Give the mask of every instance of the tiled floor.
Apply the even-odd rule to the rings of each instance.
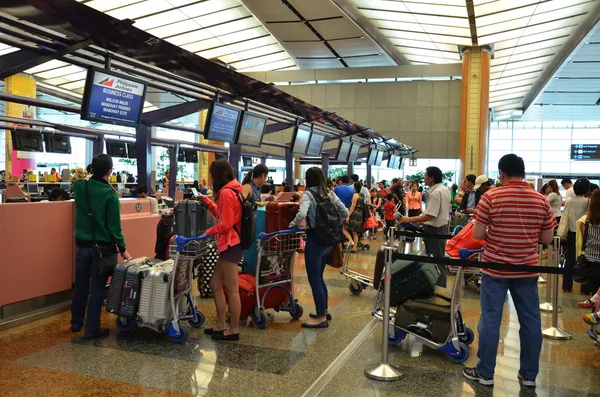
[[[351,342],[371,322],[375,291],[366,290],[359,296],[352,296],[348,289],[349,282],[334,269],[328,268],[326,279],[329,287],[331,312],[334,318],[327,330],[305,330],[286,313],[274,314],[266,331],[257,329],[250,323],[242,329],[241,341],[234,344],[214,342],[199,329],[192,330],[189,338],[183,345],[175,345],[162,335],[146,329],[120,334],[113,326],[109,338],[87,342],[69,331],[69,312],[58,315],[0,333],[0,396],[289,396],[300,397]],[[535,392],[520,390],[516,377],[519,350],[518,323],[514,310],[509,304],[503,322],[495,388],[487,389],[464,380],[461,374],[462,365],[451,363],[447,356],[424,347],[421,356],[411,357],[418,349],[407,344],[390,347],[390,361],[404,368],[405,378],[395,383],[382,383],[369,380],[362,374],[366,365],[377,362],[381,349],[381,330],[380,326],[363,342],[323,389],[321,396],[488,396],[536,395]],[[573,334],[573,341],[545,341],[537,396],[595,396],[600,379],[600,351],[588,338],[581,316],[585,311],[575,308],[578,294],[568,294],[561,303],[565,310],[561,315],[561,324]],[[303,265],[303,257],[297,259],[296,295],[308,315],[314,308]],[[471,286],[466,289],[462,307],[465,319],[474,329],[480,313],[477,291]],[[375,246],[369,251],[352,256],[352,268],[369,274],[374,264]],[[199,307],[206,314],[208,327],[213,324],[215,315],[211,300],[199,300]],[[471,356],[467,364],[475,364],[477,341],[471,347]],[[114,325],[114,316],[103,314],[103,324]],[[549,324],[550,316],[544,315],[544,323]],[[541,286],[540,295],[544,296],[546,286]]]

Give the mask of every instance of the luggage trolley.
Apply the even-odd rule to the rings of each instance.
[[[358,272],[349,269],[350,250],[352,249],[352,245],[348,244],[345,251],[344,258],[344,263],[340,272],[340,274],[350,280],[349,289],[352,295],[360,295],[363,291],[369,287],[373,288],[374,286],[373,278]]]
[[[406,334],[411,334],[419,341],[429,347],[448,354],[453,361],[459,363],[465,362],[469,356],[469,351],[468,347],[474,340],[474,332],[464,324],[461,312],[460,303],[462,288],[461,280],[463,271],[461,266],[456,275],[456,280],[452,289],[450,307],[450,332],[446,339],[443,343],[437,343],[427,337],[430,332],[428,328],[430,324],[425,324],[417,321],[416,324],[411,325],[405,329],[395,325],[397,308],[390,308],[390,332],[388,343],[396,345],[406,338]],[[383,288],[380,288],[379,294],[376,303],[376,307],[372,314],[377,318],[382,319],[383,309],[377,306],[381,304],[383,297]],[[465,260],[474,255],[478,255],[484,250],[470,250],[462,248],[460,251],[460,259]]]
[[[277,312],[282,311],[289,312],[293,319],[300,319],[303,314],[303,308],[294,297],[294,271],[295,253],[300,250],[301,240],[305,235],[305,230],[290,229],[267,233],[260,233],[258,241],[258,255],[256,267],[256,285],[255,289],[256,305],[252,313],[252,319],[257,328],[266,328],[268,323],[268,316],[265,310],[266,297],[273,288],[280,288],[286,291],[289,299],[273,309]],[[265,269],[268,265],[268,270],[262,274],[261,267]],[[262,294],[260,288],[266,288]],[[266,267],[264,261],[269,262]]]

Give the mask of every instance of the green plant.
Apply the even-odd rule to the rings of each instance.
[[[345,167],[330,167],[328,171],[328,177],[332,180],[338,179],[337,178],[347,174],[347,168]]]
[[[443,174],[443,180],[449,181],[453,181],[453,180],[455,173],[454,171],[448,171]]]
[[[157,177],[162,178],[170,168],[170,159],[169,150],[163,149],[160,153],[157,163]],[[192,179],[194,176],[187,172],[186,167],[182,163],[178,163],[177,169],[177,173],[176,177],[178,181],[182,178],[186,179]]]
[[[424,182],[424,179],[425,171],[420,171],[413,175],[411,175],[405,176],[405,180],[413,182],[417,182],[418,186],[422,186]]]

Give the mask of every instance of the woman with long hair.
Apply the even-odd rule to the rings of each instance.
[[[317,214],[317,200],[323,200],[327,198],[332,201],[336,208],[341,222],[348,216],[348,210],[336,195],[328,191],[326,180],[322,170],[316,166],[307,170],[305,176],[306,189],[302,196],[299,210],[297,216],[290,224],[290,228],[297,227],[305,219],[307,219],[306,226],[305,265],[315,304],[316,312],[309,314],[310,319],[301,326],[307,328],[326,328],[332,316],[328,313],[328,292],[323,275],[327,259],[333,247],[329,245],[322,245],[321,241],[316,241],[313,237]]]
[[[586,222],[581,225],[581,231],[585,239],[585,256],[586,260],[591,266],[600,267],[600,189],[596,189],[592,192],[589,203]],[[600,288],[592,298],[578,303],[578,306],[584,308],[598,308],[598,303],[600,303]],[[594,325],[600,323],[600,313],[596,312],[584,315],[584,321],[590,325]],[[596,285],[600,285],[600,280],[596,279],[592,280]]]
[[[363,212],[364,200],[363,194],[361,193],[362,185],[360,182],[355,182],[353,186],[355,192],[352,199],[347,220],[344,229],[344,233],[349,242],[353,247],[351,252],[356,253],[358,245],[358,235],[363,232],[364,226]]]
[[[410,217],[417,216],[421,215],[423,207],[422,206],[422,193],[418,192],[418,187],[419,187],[417,182],[412,182],[410,186],[411,190],[406,194],[405,199],[405,205],[408,210],[408,216]]]
[[[556,180],[552,179],[554,180],[549,181],[544,192],[550,204],[551,209],[558,223],[560,223],[561,214],[562,198],[560,194],[558,185]]]
[[[252,197],[256,204],[260,206],[264,205],[261,199],[261,187],[265,184],[268,177],[269,169],[265,164],[258,164],[250,171],[246,174],[242,182],[243,189],[242,191],[243,197],[247,199]]]
[[[242,207],[240,199],[243,190],[242,185],[234,179],[232,166],[226,160],[216,160],[210,166],[209,171],[213,186],[213,194],[216,204],[207,196],[199,195],[216,219],[216,224],[205,232],[206,236],[217,236],[217,241],[219,256],[214,272],[209,284],[213,294],[217,315],[217,323],[215,327],[203,330],[206,334],[217,340],[234,341],[239,340],[241,304],[238,287],[238,265],[244,254],[239,233],[241,229]],[[229,303],[229,329],[226,324],[227,303]]]

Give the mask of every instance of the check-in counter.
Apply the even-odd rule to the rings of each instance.
[[[74,279],[75,248],[74,235],[74,201],[60,202],[16,203],[0,204],[0,280],[0,309],[4,306],[70,290]],[[156,238],[156,228],[161,215],[151,213],[151,202],[147,199],[121,199],[121,211],[122,227],[128,250],[133,257],[146,256],[153,257]]]

